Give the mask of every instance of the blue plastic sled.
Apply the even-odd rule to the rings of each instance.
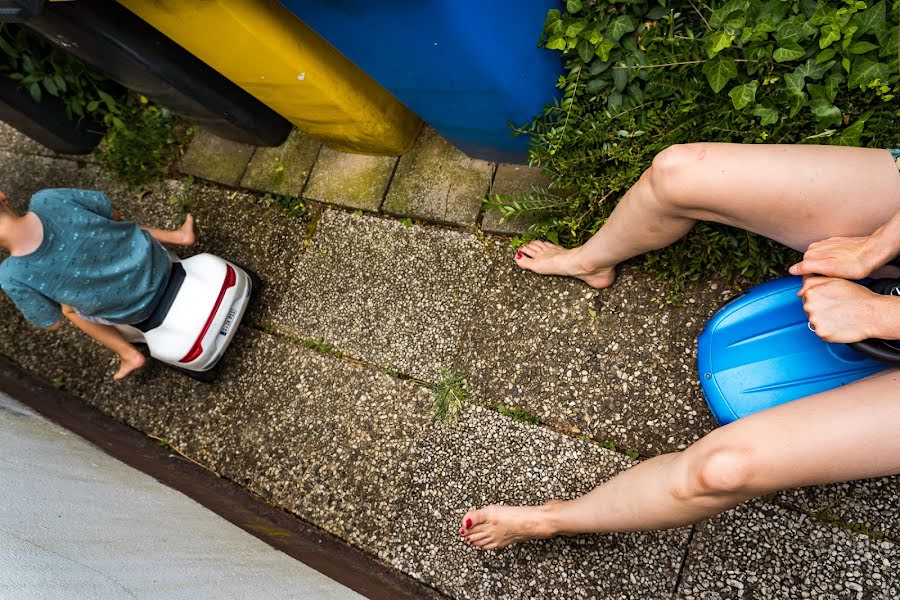
[[[833,344],[823,341],[810,330],[801,299],[796,295],[802,284],[801,277],[786,277],[754,287],[721,309],[706,326],[698,341],[698,363],[701,385],[711,412],[720,425],[777,405],[844,385],[886,369],[888,365],[869,358],[844,344]]]

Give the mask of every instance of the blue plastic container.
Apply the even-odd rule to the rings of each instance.
[[[722,425],[764,409],[841,386],[886,369],[887,365],[868,358],[844,344],[833,344],[823,341],[810,330],[801,299],[796,295],[803,283],[800,277],[786,277],[754,287],[719,311],[707,325],[698,341],[698,365],[701,383],[709,407],[718,423]]]
[[[558,0],[447,0],[388,1],[352,0],[280,0],[284,5],[462,151],[472,157],[504,162],[526,162],[528,137],[512,137],[508,123],[527,124],[557,97],[556,82],[563,69],[559,53],[536,47],[548,9],[561,7]]]

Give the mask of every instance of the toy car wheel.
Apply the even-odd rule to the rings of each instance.
[[[194,371],[170,365],[169,366],[174,370],[188,377],[204,383],[213,383],[217,378],[216,368],[205,371]]]

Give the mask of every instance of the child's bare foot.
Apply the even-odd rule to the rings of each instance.
[[[534,240],[519,248],[515,257],[515,261],[521,268],[529,270],[539,274],[570,276],[580,279],[592,287],[600,289],[610,286],[615,279],[615,267],[591,267],[583,264],[579,255],[580,248],[566,249],[552,243],[540,240]]]
[[[196,240],[194,217],[189,213],[188,213],[182,226],[177,230],[178,238],[177,245],[184,246],[190,246],[194,244]]]
[[[113,377],[114,380],[121,380],[145,365],[146,359],[142,353],[136,349],[131,349],[134,350],[120,356],[120,367]]]
[[[547,538],[553,535],[546,518],[547,508],[561,501],[553,500],[542,506],[509,506],[492,505],[476,510],[471,510],[463,517],[460,532],[465,541],[476,547],[487,550],[506,547],[511,544],[531,539]]]

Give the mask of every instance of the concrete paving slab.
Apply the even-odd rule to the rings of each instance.
[[[310,199],[355,209],[377,212],[380,208],[396,165],[397,157],[370,156],[340,152],[329,148],[323,148],[314,167],[304,196]]]
[[[396,221],[329,210],[324,213],[311,246],[299,261],[296,278],[292,283],[293,297],[273,319],[278,327],[299,337],[325,340],[343,352],[376,365],[434,381],[442,369],[449,368],[461,338],[464,322],[471,317],[471,308],[487,272],[483,243],[471,235],[416,226],[406,227]]]
[[[93,187],[100,171],[94,164],[36,155],[22,155],[0,150],[0,189],[10,200],[12,206],[18,210],[25,210],[32,195],[39,190],[52,187]]]
[[[380,557],[454,598],[482,600],[532,598],[663,598],[671,595],[687,541],[688,529],[659,533],[593,536],[530,542],[486,553],[465,545],[458,536],[459,520],[469,507],[491,503],[536,504],[555,498],[569,498],[588,490],[634,463],[621,455],[538,427],[521,424],[487,409],[473,408],[456,425],[438,425],[428,429],[414,452],[413,476],[392,516],[394,525],[387,534],[395,540]]]
[[[54,153],[49,149],[26,135],[7,123],[0,121],[0,149],[20,155],[29,154],[47,155],[51,157]]]
[[[547,178],[539,167],[531,167],[504,163],[498,165],[490,191],[490,195],[512,195],[530,193],[536,189],[546,189],[549,182]],[[503,235],[515,235],[524,232],[530,224],[530,220],[524,219],[501,221],[501,212],[494,210],[484,210],[481,227],[486,232]]]
[[[884,537],[900,543],[900,476],[887,477],[816,487],[805,488],[778,493],[777,502],[792,507],[827,521],[837,521],[849,524],[863,532],[870,532],[873,537]]]
[[[573,279],[537,276],[516,267],[509,246],[498,242],[491,255],[493,267],[483,286],[479,306],[471,311],[480,318],[470,319],[456,367],[469,373],[475,396],[487,402],[522,408],[541,417],[546,424],[576,435],[582,434],[648,455],[683,448],[715,426],[704,403],[696,374],[696,337],[723,297],[732,295],[719,283],[708,283],[685,290],[681,305],[661,307],[666,285],[641,275],[639,271],[626,268],[613,288],[599,292]]]
[[[755,598],[795,600],[801,598],[896,598],[900,593],[900,580],[897,576],[900,552],[893,542],[879,541],[825,525],[806,516],[759,502],[750,502],[699,526],[692,542],[677,597],[686,600],[740,598]]]
[[[205,130],[199,129],[195,135],[180,162],[180,167],[181,172],[197,177],[230,186],[239,186],[255,148],[249,145],[243,144],[220,138]]]
[[[319,142],[308,136],[299,130],[294,129],[283,144],[277,147],[258,147],[254,152],[241,181],[242,187],[259,191],[291,196],[300,196],[322,146]]]
[[[103,451],[0,394],[0,473],[5,484],[0,487],[0,596],[23,599],[76,597],[81,599],[136,598],[229,598],[358,599],[359,595],[272,548],[179,493],[108,456]]]
[[[412,150],[401,157],[396,173],[384,203],[383,210],[390,214],[419,218],[462,226],[471,226],[476,223],[483,197],[488,193],[493,169],[493,163],[469,158],[445,140],[433,128],[425,127]]]

